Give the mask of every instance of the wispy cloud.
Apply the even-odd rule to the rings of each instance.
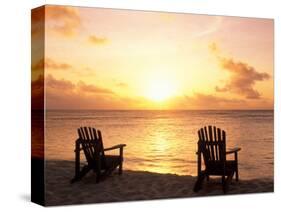
[[[39,75],[37,79],[31,82],[31,108],[34,109],[43,109],[44,107],[44,77],[43,75]]]
[[[54,75],[49,74],[46,79],[46,83],[49,89],[50,88],[55,89],[58,91],[62,90],[72,92],[86,93],[105,94],[114,94],[114,92],[108,89],[96,86],[92,84],[88,84],[83,81],[80,80],[78,83],[74,83],[69,80],[61,79],[57,79],[52,76]]]
[[[247,99],[239,97],[235,98],[233,98],[226,96],[221,96],[213,94],[206,94],[198,92],[191,95],[187,95],[182,99],[176,99],[175,102],[179,102],[175,105],[181,109],[197,109],[208,110],[212,109],[217,110],[224,109],[222,110],[229,109],[229,110],[236,109],[272,109],[273,107],[273,101],[270,99],[265,98],[261,99]]]
[[[82,81],[79,81],[77,84],[77,88],[82,92],[86,92],[98,94],[113,94],[114,92],[108,89],[95,86],[96,85],[87,84]]]
[[[52,75],[49,74],[46,79],[46,84],[48,88],[56,89],[58,92],[61,91],[69,91],[75,89],[75,84],[68,80],[63,79],[59,80],[55,79]]]
[[[208,22],[208,23],[207,27],[201,30],[200,32],[196,33],[194,37],[202,37],[209,34],[216,32],[220,27],[222,23],[223,19],[221,16],[217,16],[213,17],[209,17],[214,19],[214,21],[212,22]]]
[[[31,13],[31,22],[32,20],[31,31],[32,39],[36,38],[35,37],[40,35],[40,37],[43,36],[44,30],[44,23],[45,25],[44,17],[45,11],[44,7],[38,7],[40,8],[33,9]]]
[[[123,82],[117,82],[115,85],[118,87],[123,88],[127,88],[128,86],[128,84]]]
[[[43,70],[44,68],[48,69],[61,70],[67,70],[72,68],[73,67],[69,64],[68,63],[64,63],[58,62],[50,58],[43,59],[43,58],[41,59],[36,63],[32,65],[32,70],[36,71],[37,70]]]
[[[65,36],[70,36],[74,35],[77,31],[77,28],[80,26],[81,22],[80,16],[78,10],[73,7],[65,6],[54,6],[48,5],[50,6],[46,6],[46,15],[45,13],[47,30],[50,30],[58,33]]]
[[[141,104],[141,100],[128,97],[123,97],[119,96],[113,91],[107,88],[102,87],[92,84],[88,84],[82,81],[75,83],[65,79],[57,79],[49,74],[46,78],[46,86],[47,108],[50,109],[58,109],[62,108],[67,109],[118,109],[122,108],[125,109],[136,108],[138,104]]]
[[[31,17],[32,23],[31,30],[32,36],[37,36],[40,32],[43,33],[44,31],[43,29],[46,25],[46,31],[49,32],[54,32],[63,36],[71,36],[76,34],[78,28],[81,24],[81,19],[78,10],[73,7],[67,6],[62,6],[49,5],[42,7],[32,10]]]
[[[220,50],[215,42],[213,42],[209,44],[209,50],[217,56],[219,55],[220,51]]]
[[[220,97],[209,94],[197,93],[195,93],[191,96],[185,96],[185,100],[188,108],[205,109],[230,109],[241,108],[241,106],[245,105],[246,102],[244,100],[240,99],[230,98]]]
[[[104,37],[99,37],[95,35],[90,35],[88,39],[90,43],[98,45],[103,45],[108,43],[108,39]]]

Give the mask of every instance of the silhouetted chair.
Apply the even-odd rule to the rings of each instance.
[[[84,176],[91,170],[96,174],[96,183],[103,179],[107,176],[111,174],[118,166],[119,168],[119,175],[123,174],[122,173],[123,153],[123,148],[127,145],[121,144],[108,148],[103,148],[103,143],[102,136],[100,131],[90,127],[82,127],[78,129],[78,133],[79,137],[76,141],[75,156],[75,175],[71,182],[72,183],[79,180]],[[84,165],[80,171],[80,151],[83,150],[85,157],[87,161],[87,165]],[[105,155],[105,151],[115,150],[113,149],[119,149],[119,155]]]
[[[209,180],[209,175],[221,176],[222,183],[223,187],[223,192],[226,193],[228,189],[228,186],[235,172],[237,182],[239,178],[238,171],[238,152],[242,148],[233,148],[226,152],[226,135],[225,131],[215,127],[209,126],[202,128],[198,132],[198,138],[199,136],[198,145],[198,149],[197,153],[198,159],[198,173],[197,180],[194,187],[195,192],[201,189],[205,176]],[[225,156],[229,154],[234,154],[234,160],[227,160]],[[205,166],[205,170],[201,170],[202,167],[201,162],[201,156],[203,156]]]

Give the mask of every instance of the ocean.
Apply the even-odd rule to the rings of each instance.
[[[264,177],[273,178],[274,154],[274,114],[273,110],[203,110],[170,111],[166,110],[152,111],[147,110],[129,111],[77,110],[48,110],[46,113],[45,155],[47,160],[69,160],[74,161],[74,153],[75,141],[77,138],[77,128],[84,126],[90,126],[95,128],[101,130],[105,148],[122,143],[127,145],[124,150],[124,163],[123,168],[129,170],[138,170],[162,173],[171,173],[181,175],[196,175],[197,165],[196,151],[198,138],[197,132],[199,128],[210,125],[214,125],[226,131],[226,139],[227,147],[234,147],[238,146],[242,148],[238,155],[239,164],[240,178],[249,179]]]

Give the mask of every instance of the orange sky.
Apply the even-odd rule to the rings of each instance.
[[[32,62],[33,80],[36,81],[40,72],[45,66],[46,98],[46,109],[273,109],[273,20],[265,19],[244,18],[187,14],[167,13],[104,9],[62,6],[46,6],[45,45],[45,58],[33,58]],[[33,18],[32,29],[33,39],[40,41],[40,35],[36,34],[36,24],[41,19]]]

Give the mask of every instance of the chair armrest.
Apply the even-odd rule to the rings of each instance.
[[[226,152],[226,154],[236,153],[242,149],[239,147],[235,147],[233,148],[229,148]]]
[[[119,144],[108,148],[104,148],[104,151],[108,151],[111,150],[124,148],[126,145],[127,144]]]

